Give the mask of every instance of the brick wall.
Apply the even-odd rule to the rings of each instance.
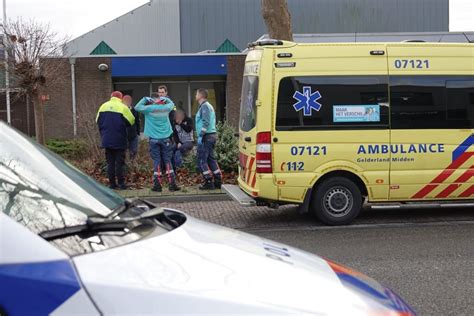
[[[98,70],[98,65],[104,63],[111,66],[111,62],[110,58],[96,57],[98,58],[76,58],[75,65],[76,99],[78,135],[84,136],[85,121],[95,120],[95,114],[102,103],[108,100],[112,89],[112,81],[110,67],[107,72],[102,72]],[[72,88],[71,83],[71,67],[68,59],[58,59],[56,63],[60,63],[59,80],[55,80],[53,84],[48,86],[43,93],[49,94],[50,99],[45,106],[45,130],[46,138],[73,138],[73,132]]]
[[[241,90],[243,75],[245,60],[246,55],[234,55],[227,57],[227,82],[226,91],[227,97],[226,116],[227,120],[230,124],[236,128],[238,128],[239,123],[240,103]]]
[[[101,104],[109,100],[113,87],[111,73],[111,58],[103,58],[78,58],[76,61],[76,91],[78,118],[78,134],[82,137],[85,133],[85,128],[96,128],[96,124],[87,124],[91,121],[94,121],[98,110]],[[105,72],[98,71],[98,65],[103,63],[109,65],[109,70]]]
[[[72,119],[71,76],[69,60],[65,58],[60,59],[49,59],[48,64],[52,68],[54,68],[54,73],[46,76],[46,87],[42,89],[41,94],[49,95],[50,99],[44,103],[44,121],[45,135],[46,139],[51,138],[73,138]],[[44,72],[48,75],[48,70]]]

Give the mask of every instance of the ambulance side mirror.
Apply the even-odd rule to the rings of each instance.
[[[257,107],[260,107],[262,104],[263,103],[259,100],[256,100],[255,103]]]

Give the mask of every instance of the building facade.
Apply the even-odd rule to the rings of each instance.
[[[249,42],[256,39],[267,32],[261,14],[261,0],[154,0],[133,10],[71,41],[68,45],[68,53],[78,56],[88,56],[97,48],[107,47],[118,55],[143,54],[150,55],[192,53],[218,49],[226,40],[230,42],[240,51],[244,50]],[[430,32],[447,32],[449,23],[449,0],[425,0],[421,1],[405,0],[287,0],[290,13],[292,17],[292,26],[294,34],[317,33]]]
[[[194,116],[198,107],[193,96],[198,88],[208,89],[219,119],[228,121],[237,127],[240,104],[240,93],[246,45],[266,33],[260,7],[262,0],[153,0],[148,3],[117,18],[73,40],[68,44],[67,52],[71,57],[69,66],[64,69],[64,80],[44,93],[50,93],[50,100],[46,106],[46,125],[54,124],[46,129],[47,137],[69,138],[81,134],[80,122],[84,115],[77,117],[85,109],[96,108],[107,99],[112,90],[119,90],[132,96],[135,100],[148,95],[162,84],[166,85],[175,104],[190,116]],[[313,34],[311,40],[321,41],[321,36],[326,41],[357,41],[364,36],[360,32],[445,32],[429,34],[445,34],[448,30],[448,0],[427,0],[423,1],[401,0],[380,1],[376,0],[288,0],[294,33],[318,33],[318,37]],[[305,42],[309,40],[307,35],[295,35],[295,41]],[[398,39],[413,39],[413,33],[403,33]],[[108,69],[104,72],[98,69],[98,64],[106,64]],[[367,41],[383,40],[383,34]]]

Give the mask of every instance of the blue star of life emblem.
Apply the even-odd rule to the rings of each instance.
[[[303,94],[299,91],[295,91],[293,98],[299,101],[292,105],[297,112],[303,109],[304,116],[312,116],[312,110],[319,111],[323,105],[317,102],[322,97],[318,90],[312,94],[310,85],[303,87]]]

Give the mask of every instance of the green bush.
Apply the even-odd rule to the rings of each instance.
[[[46,144],[47,148],[52,151],[66,159],[78,159],[82,158],[86,155],[87,151],[87,147],[84,141],[80,140],[69,140],[51,139],[47,139]]]
[[[235,131],[233,127],[224,121],[217,124],[217,129],[218,141],[216,145],[216,157],[220,167],[223,171],[228,172],[237,172],[238,170],[239,156],[238,139],[235,135]]]
[[[197,158],[196,151],[197,153],[197,148],[193,148],[193,150],[189,153],[183,157],[183,163],[182,168],[187,169],[190,174],[194,174],[199,173],[197,166]]]
[[[238,170],[239,153],[238,144],[238,138],[234,135],[236,130],[226,122],[218,122],[217,129],[218,141],[215,148],[217,160],[221,169],[226,172],[237,172]],[[191,173],[198,173],[197,164],[197,147],[195,147],[193,151],[183,158],[183,168],[187,169]]]

